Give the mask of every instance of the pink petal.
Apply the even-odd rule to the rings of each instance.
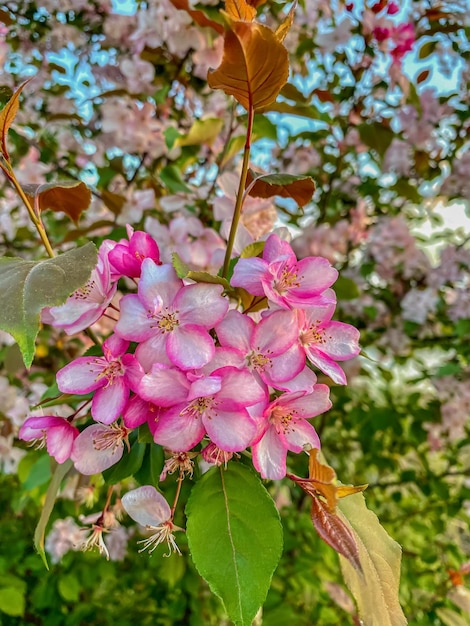
[[[38,416],[36,417],[31,417],[26,419],[19,431],[19,438],[25,441],[29,441],[40,438],[48,429],[61,426],[66,421],[64,418],[57,416]]]
[[[151,419],[154,413],[152,404],[137,395],[131,398],[124,409],[122,416],[125,426],[130,429],[136,428]]]
[[[314,448],[320,448],[320,440],[314,428],[310,423],[303,419],[297,419],[291,421],[288,428],[284,432],[285,441],[288,443],[288,449],[296,453],[301,453],[307,443]]]
[[[286,352],[290,347],[297,340],[299,331],[296,314],[290,311],[275,311],[270,315],[262,319],[254,330],[253,335],[252,345],[258,349],[264,354],[269,351],[270,356],[277,356]]]
[[[209,363],[215,353],[215,348],[213,339],[205,329],[199,326],[188,325],[183,326],[179,326],[170,333],[167,342],[167,353],[172,363],[183,370],[198,369]]]
[[[312,393],[314,387],[317,381],[317,378],[313,371],[306,365],[299,374],[290,380],[282,382],[277,381],[273,386],[277,389],[289,392],[299,392]]]
[[[79,434],[78,429],[74,427],[65,420],[61,420],[65,423],[60,427],[52,428],[47,432],[46,443],[48,453],[60,464],[64,463],[71,456],[73,444],[75,439]]]
[[[121,298],[120,303],[120,316],[115,328],[115,333],[121,337],[130,341],[144,341],[155,335],[155,331],[153,327],[155,322],[151,315],[140,300],[136,294],[130,294]]]
[[[137,348],[135,354],[138,360],[145,372],[149,372],[151,369],[154,363],[160,363],[172,366],[174,366],[168,357],[166,349],[167,335],[162,333],[163,334],[158,334],[141,343]]]
[[[156,308],[159,302],[164,306],[170,306],[176,295],[183,285],[183,282],[178,278],[174,269],[171,265],[167,264],[163,265],[156,265],[152,259],[146,258],[142,264],[141,277],[139,282],[138,291],[138,295],[141,301],[146,308],[154,314],[157,310]]]
[[[264,260],[257,257],[253,257],[251,258],[240,258],[235,266],[231,281],[231,285],[237,287],[242,287],[247,290],[251,295],[262,296],[265,294],[262,284],[262,279],[268,274],[268,280],[272,279],[268,269],[268,264]]]
[[[291,245],[285,240],[281,239],[278,235],[274,233],[268,237],[265,244],[263,252],[263,259],[269,263],[272,263],[281,260],[288,260],[294,263],[297,261],[296,256],[292,249]]]
[[[302,298],[309,297],[315,294],[320,294],[330,287],[338,279],[338,271],[332,267],[329,261],[322,257],[308,257],[301,260],[297,263],[297,273],[301,286],[292,288],[291,294]]]
[[[91,475],[99,473],[117,463],[122,458],[124,445],[122,441],[116,443],[116,445],[102,450],[97,450],[94,443],[97,437],[105,435],[111,430],[110,427],[100,424],[95,424],[88,427],[78,435],[74,442],[72,451],[71,458],[77,471],[85,475]]]
[[[127,350],[129,346],[129,341],[125,340],[117,335],[113,334],[105,340],[102,347],[103,349],[103,353],[108,361],[115,359],[123,355]]]
[[[146,485],[125,493],[121,499],[122,505],[130,517],[139,524],[145,527],[156,527],[160,525],[171,518],[171,510],[169,505],[162,494],[157,491],[154,486]]]
[[[107,381],[106,377],[100,375],[109,364],[103,357],[79,357],[57,372],[56,377],[58,387],[61,392],[72,394],[86,394],[99,388],[105,385]]]
[[[276,388],[278,387],[278,383],[284,382],[290,380],[295,377],[301,372],[305,365],[305,353],[298,343],[294,343],[287,351],[280,355],[271,359],[271,366],[267,368],[261,375],[267,384]]]
[[[246,355],[251,349],[251,338],[256,325],[252,319],[236,310],[229,310],[224,318],[215,328],[221,346],[225,347],[234,348]]]
[[[188,324],[200,326],[207,329],[213,328],[218,323],[222,320],[228,309],[229,304],[228,299],[221,296],[223,289],[222,285],[216,285],[201,283],[185,286],[178,292],[173,304],[174,308],[178,310],[181,322],[186,325]]]
[[[218,408],[216,413],[209,416],[203,415],[202,419],[208,434],[212,442],[222,449],[229,452],[241,451],[247,448],[255,438],[258,432],[258,427],[256,422],[251,418],[246,410],[240,409],[234,412],[225,411]]]
[[[146,374],[142,379],[139,385],[138,390],[139,395],[144,399],[156,405],[163,407],[169,407],[186,401],[188,396],[190,385],[184,373],[175,368],[171,368],[162,364],[154,364],[150,373]]]
[[[337,384],[343,385],[347,384],[346,375],[340,366],[328,356],[322,353],[314,347],[310,346],[305,348],[308,360],[329,377]]]
[[[187,451],[191,449],[200,442],[206,432],[201,418],[195,418],[189,411],[185,411],[187,404],[180,404],[160,412],[156,424],[148,423],[153,433],[155,442],[173,451]]]
[[[358,344],[360,336],[359,332],[354,326],[344,323],[332,321],[324,328],[324,333],[323,337],[324,341],[319,347],[323,353],[335,360],[348,360],[353,358],[359,354],[360,348]]]
[[[249,370],[245,368],[241,370],[229,366],[214,371],[212,375],[217,375],[222,377],[223,382],[221,391],[217,395],[217,401],[223,405],[224,409],[228,411],[249,406],[262,401],[266,398],[267,393]]]
[[[92,402],[91,413],[94,420],[106,424],[110,424],[117,419],[124,409],[129,397],[129,388],[124,379],[121,377],[113,379],[113,382],[100,389],[94,394]]]
[[[190,401],[195,399],[201,397],[213,396],[221,390],[222,382],[221,377],[212,375],[214,376],[201,377],[193,382],[192,381],[187,400]]]
[[[315,385],[312,393],[308,394],[293,393],[291,394],[284,394],[277,400],[273,404],[286,407],[290,411],[294,411],[302,418],[311,418],[319,415],[327,411],[331,408],[332,404],[329,398],[329,386],[322,384]]]
[[[287,450],[282,441],[277,434],[274,427],[270,426],[260,441],[256,445],[252,446],[252,455],[253,465],[260,474],[263,479],[279,480],[286,476],[286,462]]]

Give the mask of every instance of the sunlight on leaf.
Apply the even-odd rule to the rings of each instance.
[[[17,114],[19,107],[19,97],[23,89],[32,79],[31,77],[20,85],[0,112],[0,151],[6,161],[9,161],[9,156],[7,146],[7,137],[8,131]]]
[[[247,3],[246,0],[226,0],[225,7],[226,12],[231,17],[236,20],[246,21],[250,22],[253,21],[257,14],[256,8]]]
[[[211,146],[219,134],[223,126],[223,120],[219,118],[208,118],[203,120],[195,120],[190,129],[187,135],[177,138],[174,144],[176,146],[187,146],[207,144],[207,145]]]
[[[235,21],[226,15],[227,24],[222,63],[216,70],[210,70],[208,76],[208,84],[214,89],[222,89],[226,94],[231,95],[248,110],[253,106],[255,110],[268,105],[275,100],[288,77],[289,67],[287,50],[276,38],[275,34],[268,27],[255,23]]]
[[[338,504],[341,516],[349,525],[354,533],[359,552],[359,557],[363,574],[353,567],[348,560],[340,557],[341,567],[345,581],[356,601],[360,617],[364,626],[404,626],[407,622],[400,605],[398,597],[401,559],[401,547],[387,533],[380,523],[376,515],[366,507],[364,496],[358,493],[341,500]]]
[[[292,26],[294,18],[296,6],[297,6],[297,0],[295,0],[288,14],[285,19],[278,27],[275,32],[275,35],[278,41],[282,43],[290,30]]]

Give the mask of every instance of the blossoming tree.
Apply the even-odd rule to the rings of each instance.
[[[458,529],[465,523],[468,386],[468,251],[466,234],[435,229],[430,254],[419,241],[427,225],[446,215],[444,199],[469,199],[466,170],[468,7],[455,1],[431,7],[424,3],[352,2],[267,3],[257,0],[193,3],[169,0],[120,7],[106,1],[57,3],[6,3],[0,12],[0,58],[5,102],[0,114],[0,164],[4,177],[0,271],[5,389],[3,472],[18,472],[23,495],[14,510],[25,511],[27,500],[43,506],[34,541],[39,554],[57,564],[70,551],[94,548],[107,559],[124,557],[113,545],[130,539],[133,521],[140,525],[141,549],[169,556],[160,569],[184,555],[189,580],[193,566],[224,606],[215,605],[204,623],[220,623],[221,614],[238,624],[340,620],[374,625],[407,623],[399,602],[400,548],[365,505],[364,488],[369,506],[384,517],[391,534],[405,547],[404,597],[410,622],[452,623],[468,610],[466,544]],[[24,586],[1,587],[0,610],[14,617],[34,615]],[[59,589],[62,599],[79,605],[79,580],[71,574]],[[298,589],[305,574],[321,582],[300,609]],[[428,576],[431,566],[438,589],[414,594],[414,579]],[[76,501],[96,512],[82,518],[83,532],[72,519]],[[430,536],[423,518],[440,537],[428,555]],[[342,576],[356,604],[343,589],[334,554],[339,553]],[[190,623],[174,612],[167,623]],[[343,613],[332,618],[331,599]],[[48,452],[26,451],[26,442]]]

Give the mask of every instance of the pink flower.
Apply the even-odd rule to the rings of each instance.
[[[152,259],[145,259],[142,265],[142,273],[138,288],[138,295],[132,294],[123,297],[120,303],[121,315],[115,329],[118,335],[131,341],[144,342],[137,348],[136,355],[146,370],[158,359],[158,355],[164,352],[173,364],[184,370],[197,369],[208,363],[214,355],[215,348],[213,340],[208,331],[223,318],[228,308],[228,301],[220,295],[224,288],[220,285],[202,283],[186,285],[177,277],[174,269],[169,265],[157,266]]]
[[[67,419],[57,416],[41,416],[28,418],[21,427],[19,433],[19,438],[25,441],[40,441],[42,445],[46,444],[47,451],[59,464],[63,463],[71,456],[72,448],[75,439],[79,434],[78,429],[70,424]]]
[[[91,414],[94,419],[105,424],[109,424],[116,420],[126,406],[131,388],[135,389],[144,372],[138,363],[134,355],[124,353],[130,344],[116,335],[112,335],[103,344],[104,357],[87,356],[76,359],[57,372],[56,378],[59,390],[64,393],[77,394],[85,394],[95,391],[92,402]]]
[[[233,286],[242,287],[255,296],[265,296],[271,301],[283,308],[305,307],[310,305],[331,302],[332,295],[325,300],[323,293],[337,280],[338,272],[330,264],[327,259],[320,257],[308,257],[298,261],[289,243],[272,234],[267,240],[263,252],[263,257],[240,258],[235,267],[231,282]]]
[[[63,305],[44,309],[42,313],[42,321],[62,329],[69,335],[79,332],[89,327],[102,317],[116,292],[117,284],[112,282],[110,266],[109,266],[107,245],[102,244],[98,254],[98,262],[85,286],[74,292]]]
[[[352,359],[359,354],[360,348],[358,344],[359,338],[359,331],[351,325],[330,320],[335,310],[334,304],[326,307],[311,307],[307,309],[297,311],[300,332],[299,336],[300,344],[310,362],[331,378],[336,384],[346,384],[346,377],[343,370],[336,362]]]
[[[113,277],[117,278],[121,276],[134,277],[140,277],[142,261],[146,258],[151,258],[158,264],[160,261],[160,257],[158,245],[152,237],[146,233],[139,231],[135,232],[131,226],[126,226],[129,241],[122,240],[113,247],[109,252],[108,256],[109,262],[113,271]]]
[[[387,14],[392,15],[394,15],[400,11],[399,5],[394,2],[390,2],[387,7]]]
[[[229,366],[217,369],[208,376],[198,375],[155,364],[151,372],[142,378],[138,392],[143,398],[161,407],[169,407],[157,414],[157,419],[149,423],[155,442],[175,451],[187,451],[199,443],[206,433],[217,446],[228,452],[243,450],[251,443],[257,433],[257,425],[245,408],[266,401],[266,392],[257,382],[247,369],[242,370]]]
[[[252,446],[253,458],[253,464],[263,478],[273,479],[282,479],[286,474],[286,458],[288,450],[297,453],[301,452],[305,446],[320,448],[320,441],[315,430],[307,420],[329,410],[331,403],[329,399],[329,388],[325,385],[315,385],[312,394],[305,394],[301,392],[284,394],[269,404],[264,411],[265,422],[263,426],[263,434],[256,444]]]
[[[305,358],[297,352],[289,352],[289,348],[298,340],[298,328],[296,316],[292,311],[277,310],[257,324],[249,317],[235,310],[231,310],[216,327],[216,332],[221,346],[232,349],[238,357],[238,363],[232,358],[232,363],[240,367],[247,367],[261,378],[264,383],[273,387],[277,387],[276,383],[292,379],[300,373],[305,364]]]
[[[92,424],[81,432],[75,440],[72,450],[71,458],[77,471],[85,475],[91,475],[102,472],[118,462],[122,457],[124,449],[124,440],[127,443],[128,430],[116,424],[107,425],[101,424]]]
[[[391,37],[395,45],[395,46],[391,51],[392,58],[394,63],[399,63],[404,55],[408,52],[411,51],[415,42],[415,33],[413,23],[404,23],[395,27],[391,34]]]

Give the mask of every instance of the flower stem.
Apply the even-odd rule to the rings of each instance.
[[[55,254],[50,243],[46,232],[39,216],[36,215],[30,202],[17,179],[9,162],[4,160],[0,165],[1,168],[17,192],[27,209],[31,220],[35,226],[38,233],[49,257],[54,258]]]
[[[244,197],[244,193],[248,171],[249,159],[250,159],[251,139],[254,116],[254,110],[251,105],[248,110],[248,114],[247,131],[243,157],[242,168],[235,207],[230,230],[225,256],[222,276],[226,278],[228,274],[229,266],[237,229],[240,220]]]
[[[178,478],[177,488],[172,508],[171,509],[171,520],[173,519],[176,508],[181,490],[183,479],[184,481],[184,473],[180,471],[180,474]]]

